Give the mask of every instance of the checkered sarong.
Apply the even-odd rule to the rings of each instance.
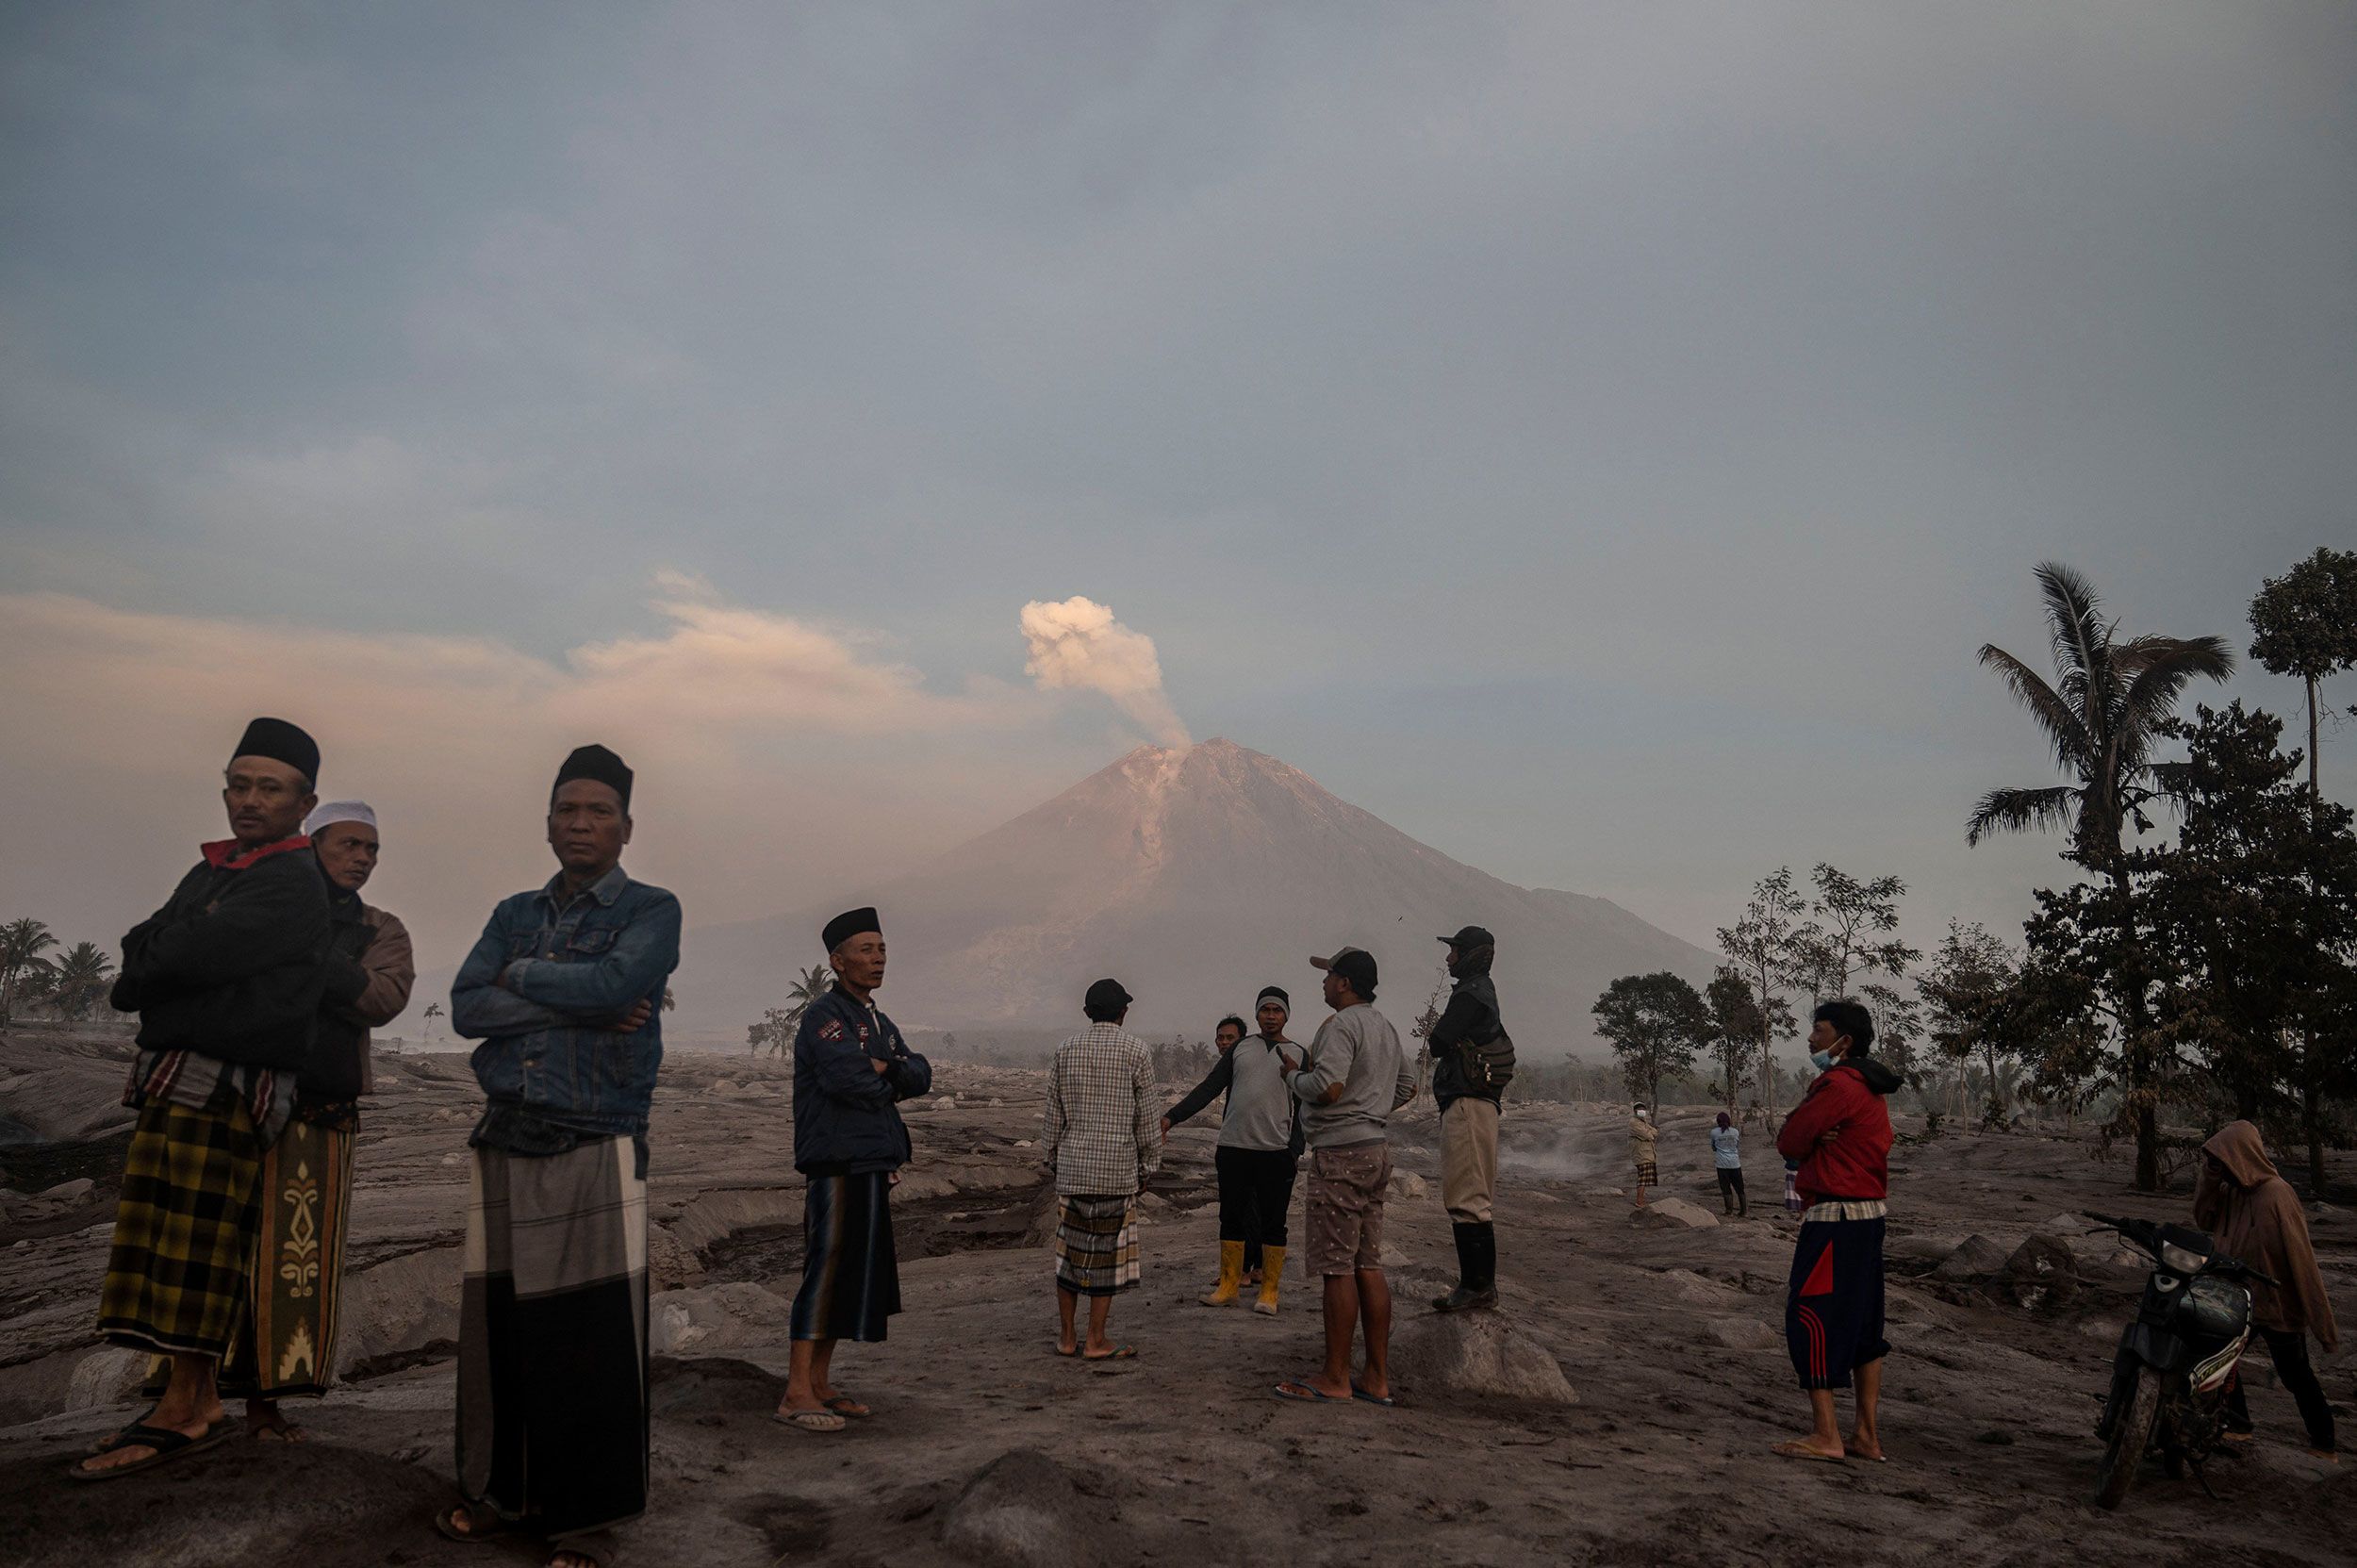
[[[1143,1275],[1134,1196],[1109,1197],[1069,1196],[1061,1198],[1054,1251],[1058,1287],[1085,1296],[1113,1296],[1139,1284]]]
[[[163,1354],[190,1353],[220,1357],[226,1351],[246,1306],[247,1273],[258,1226],[263,1147],[244,1100],[219,1096],[220,1109],[195,1110],[163,1099],[150,1100],[140,1112],[128,1150],[98,1315],[98,1330],[115,1344]]]
[[[1659,1185],[1657,1163],[1646,1159],[1636,1164],[1636,1184],[1641,1186]]]

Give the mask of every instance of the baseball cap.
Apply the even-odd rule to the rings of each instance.
[[[1351,986],[1354,992],[1363,997],[1371,993],[1377,983],[1377,965],[1372,954],[1360,949],[1346,946],[1338,949],[1328,957],[1312,957],[1310,961],[1315,967],[1341,975]]]

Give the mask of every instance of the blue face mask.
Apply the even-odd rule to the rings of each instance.
[[[1810,1059],[1814,1067],[1821,1073],[1829,1070],[1835,1064],[1836,1059],[1827,1051],[1812,1051]]]

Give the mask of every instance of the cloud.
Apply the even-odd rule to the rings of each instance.
[[[454,964],[494,899],[548,874],[539,819],[549,778],[569,748],[594,739],[619,750],[638,771],[635,870],[679,890],[696,923],[774,913],[807,882],[870,878],[1030,803],[1086,760],[1035,733],[1052,720],[1054,704],[1019,686],[980,678],[936,692],[915,668],[882,655],[882,636],[729,603],[696,578],[661,573],[650,598],[657,630],[592,639],[549,658],[492,637],[364,631],[122,609],[74,595],[0,593],[1,797],[43,802],[44,822],[0,858],[0,908],[106,943],[155,905],[201,839],[221,834],[217,772],[240,724],[257,712],[303,722],[322,745],[321,786],[331,797],[369,799],[383,819],[387,856],[375,888],[419,933],[423,966]],[[977,740],[1028,735],[1019,767],[995,767]]]
[[[1091,689],[1110,698],[1158,743],[1185,746],[1191,737],[1167,699],[1153,639],[1121,624],[1109,607],[1079,595],[1061,602],[1034,601],[1022,607],[1019,623],[1028,646],[1026,670],[1040,689]]]

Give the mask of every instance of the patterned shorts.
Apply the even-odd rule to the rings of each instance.
[[[1392,1162],[1388,1141],[1376,1141],[1346,1147],[1312,1149],[1305,1212],[1308,1272],[1315,1277],[1334,1277],[1380,1266],[1383,1212]]]

